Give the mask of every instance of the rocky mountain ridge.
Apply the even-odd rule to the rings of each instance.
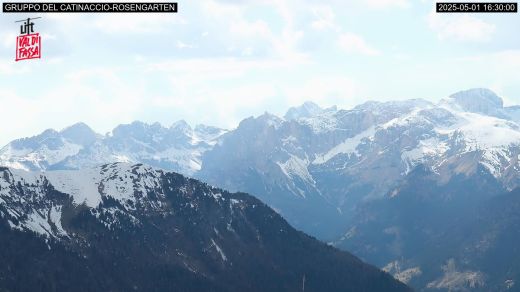
[[[0,289],[8,291],[91,291],[95,290],[126,291],[130,290],[145,291],[276,291],[299,290],[305,277],[305,291],[411,291],[406,286],[376,268],[363,263],[353,256],[326,245],[294,229],[281,217],[260,201],[244,193],[231,193],[179,175],[139,164],[113,163],[79,170],[32,172],[0,168],[0,258]]]

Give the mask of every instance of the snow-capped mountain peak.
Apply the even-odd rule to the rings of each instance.
[[[520,185],[520,178],[512,172],[520,146],[520,130],[515,107],[504,108],[502,99],[488,89],[472,89],[456,93],[436,104],[420,99],[380,102],[370,101],[348,110],[332,108],[324,109],[310,101],[290,109],[284,119],[268,113],[243,120],[235,130],[229,131],[199,124],[194,128],[182,120],[167,128],[157,123],[151,125],[141,122],[117,126],[108,137],[95,134],[84,124],[78,124],[59,132],[50,130],[31,138],[14,141],[0,150],[0,165],[33,170],[60,169],[79,169],[112,162],[146,163],[157,167],[202,177],[220,185],[211,169],[222,171],[222,166],[229,165],[231,174],[238,165],[245,165],[263,175],[270,173],[269,181],[283,185],[300,197],[303,189],[318,191],[320,183],[316,173],[339,173],[344,176],[361,176],[363,183],[379,185],[372,192],[382,194],[389,188],[387,184],[398,180],[415,167],[421,164],[446,173],[474,170],[476,167],[457,167],[462,163],[468,163],[467,155],[478,151],[471,165],[482,165],[509,187]],[[242,182],[235,184],[226,178],[226,187],[240,190]],[[89,143],[76,139],[80,132],[91,138]],[[296,187],[295,179],[305,186]]]
[[[308,101],[297,107],[292,107],[288,110],[284,116],[285,120],[296,120],[300,118],[308,118],[313,116],[322,112],[323,110],[321,107],[314,103],[310,101]]]
[[[112,162],[144,162],[162,168],[178,171],[185,174],[192,174],[201,168],[201,155],[213,146],[218,138],[227,131],[218,128],[200,125],[194,130],[184,121],[177,122],[169,128],[163,127],[160,123],[148,124],[138,121],[128,124],[120,125],[113,129],[110,134],[104,136],[97,134],[84,123],[75,124],[59,132],[51,129],[33,137],[13,141],[0,150],[0,165],[27,170],[74,169],[80,169]]]
[[[93,143],[102,136],[92,130],[89,126],[84,123],[80,122],[66,128],[59,132],[63,137],[76,144],[81,145],[85,147]]]
[[[491,90],[483,88],[475,88],[477,89],[472,89],[458,92],[450,96],[447,100],[447,102],[457,106],[461,109],[459,110],[475,113],[479,113],[487,115],[492,115],[494,116],[502,114],[503,104],[503,100]]]
[[[192,131],[193,131],[190,125],[184,120],[180,120],[176,122],[172,124],[173,125],[169,128],[180,132],[189,133]]]
[[[62,206],[68,204],[68,198],[72,198],[72,203],[76,206],[83,205],[93,210],[98,209],[102,203],[106,206],[94,212],[108,211],[113,213],[114,202],[120,206],[117,212],[128,212],[128,217],[132,218],[131,212],[148,212],[152,210],[159,211],[165,207],[163,203],[164,191],[162,186],[163,172],[142,164],[112,163],[104,165],[78,170],[64,170],[40,172],[30,172],[5,168],[0,168],[0,203],[6,208],[9,214],[11,227],[22,230],[31,230],[44,236],[58,238],[68,235],[61,226]],[[103,216],[106,224],[111,225],[107,218]],[[52,190],[60,192],[51,196]]]
[[[296,201],[302,200],[315,201],[318,197],[328,204],[342,208],[353,207],[360,198],[373,198],[385,196],[387,192],[409,174],[414,168],[423,166],[438,174],[445,180],[458,175],[469,175],[484,168],[507,188],[511,189],[520,186],[520,127],[515,120],[504,114],[514,108],[503,108],[501,99],[491,91],[483,89],[474,89],[455,94],[449,99],[434,103],[420,99],[384,102],[367,102],[350,110],[325,111],[311,116],[288,120],[281,120],[271,115],[245,119],[237,129],[222,137],[219,147],[207,152],[202,163],[202,170],[195,174],[213,184],[236,190],[245,190],[258,195],[274,206],[288,218],[292,218],[295,207],[278,196],[292,194]],[[301,222],[303,215],[294,217],[296,222]],[[269,124],[277,125],[274,127],[265,127]]]

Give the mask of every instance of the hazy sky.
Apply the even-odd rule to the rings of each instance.
[[[0,145],[15,138],[33,135],[47,128],[59,129],[79,121],[85,122],[102,134],[119,124],[139,120],[162,123],[167,126],[182,118],[192,124],[203,123],[232,128],[243,118],[268,111],[280,115],[289,107],[310,100],[324,106],[337,105],[346,109],[370,99],[382,100],[417,98],[437,100],[459,90],[475,87],[489,87],[505,98],[506,104],[520,104],[520,14],[459,14],[441,15],[434,13],[434,2],[415,0],[332,0],[328,1],[280,0],[179,0],[179,14],[43,14],[34,27],[42,34],[43,59],[15,62],[15,41],[20,25],[13,22],[30,15],[0,14]]]

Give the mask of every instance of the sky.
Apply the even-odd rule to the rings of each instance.
[[[475,87],[488,87],[504,98],[506,105],[520,104],[520,14],[435,14],[432,0],[331,0],[327,1],[279,0],[179,0],[179,13],[172,14],[0,14],[0,146],[16,138],[35,135],[48,128],[62,129],[81,120],[100,133],[107,133],[119,124],[140,120],[149,123],[158,122],[167,127],[182,118],[192,125],[202,123],[232,129],[243,119],[268,112],[282,116],[289,107],[312,101],[324,107],[335,105],[347,109],[369,100],[385,101],[418,98],[436,101],[458,91]],[[43,17],[35,21],[35,28],[42,36],[42,59],[14,62],[16,37],[19,32],[19,24],[14,21],[30,17]]]

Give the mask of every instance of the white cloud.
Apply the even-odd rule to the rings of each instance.
[[[145,72],[161,72],[177,76],[191,76],[196,80],[212,80],[228,78],[235,78],[240,77],[249,72],[253,71],[255,72],[269,70],[277,70],[285,67],[286,68],[303,63],[298,63],[293,60],[277,59],[253,60],[244,60],[237,58],[218,58],[208,59],[198,58],[200,59],[176,60],[165,60],[160,62],[148,64]]]
[[[11,60],[7,59],[0,59],[0,75],[6,75],[4,76],[19,74],[23,74],[27,73],[31,71],[31,68],[29,64],[17,62],[14,61],[14,51],[13,53],[13,57]]]
[[[395,7],[399,7],[403,8],[409,6],[409,1],[407,0],[366,0],[366,2],[370,7],[375,8],[382,8]]]
[[[99,30],[105,33],[117,33],[130,34],[135,33],[158,34],[163,33],[171,29],[182,24],[185,20],[180,15],[160,14],[156,14],[152,13],[148,14],[141,14],[116,14],[98,15],[93,22],[94,26]]]
[[[380,55],[380,51],[374,48],[365,41],[365,39],[360,36],[353,33],[348,32],[340,35],[338,41],[340,47],[344,50],[349,53],[360,54],[369,56],[373,56]]]
[[[119,71],[117,68],[107,67],[105,68],[93,68],[66,74],[60,82],[60,85],[35,95],[28,91],[17,88],[8,88],[0,90],[0,104],[9,106],[0,106],[0,123],[10,126],[3,128],[0,137],[2,145],[13,139],[36,134],[47,128],[59,129],[77,122],[82,121],[103,132],[108,130],[118,123],[133,121],[137,113],[144,108],[146,101],[146,96],[141,84],[130,84],[118,75]]]
[[[2,128],[2,132],[0,136],[0,145],[4,145],[10,141],[11,139],[16,137],[31,136],[43,129],[37,129],[38,119],[36,118],[36,114],[39,110],[37,103],[29,99],[24,99],[19,96],[12,90],[4,89],[0,89],[0,104],[4,105],[0,107],[0,122],[4,125]],[[23,112],[23,121],[20,120]]]
[[[314,19],[311,23],[311,27],[316,30],[327,30],[325,29],[339,30],[339,29],[335,22],[335,14],[333,10],[330,6],[320,6],[316,7],[312,7],[310,12],[314,15]]]
[[[10,48],[15,46],[17,34],[11,31],[12,32],[1,32],[0,42],[3,47],[6,48]]]
[[[440,40],[454,40],[459,41],[482,42],[489,41],[492,37],[496,29],[495,25],[473,16],[469,15],[462,15],[440,14],[433,11],[428,15],[427,21],[430,27],[437,35]]]
[[[196,46],[192,44],[188,44],[179,40],[176,43],[176,47],[180,49],[191,49],[196,48]]]
[[[461,66],[465,64],[470,64],[476,68],[482,68],[480,72],[476,73],[480,79],[483,79],[481,86],[488,87],[500,93],[505,91],[504,89],[513,87],[513,85],[520,84],[520,75],[517,73],[520,72],[520,50],[506,50],[502,51],[454,59],[454,61]],[[516,95],[517,96],[510,96],[504,100],[507,105],[516,105],[520,104],[520,96]]]
[[[301,83],[302,85],[285,87],[282,91],[289,106],[299,105],[306,101],[310,100],[324,107],[335,105],[339,106],[341,108],[349,108],[361,102],[363,90],[362,86],[355,80],[349,77],[332,75],[324,76],[311,78]]]

